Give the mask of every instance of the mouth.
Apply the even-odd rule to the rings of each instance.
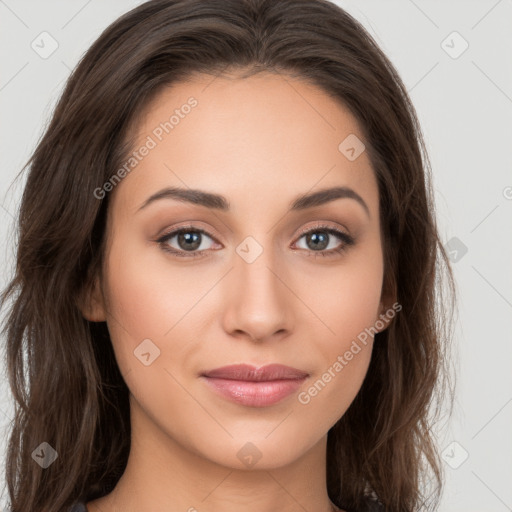
[[[222,367],[202,373],[201,377],[211,388],[215,392],[221,396],[241,405],[253,407],[264,407],[276,404],[296,391],[300,388],[309,375],[308,373],[285,365],[273,364],[257,368],[251,365],[242,364]]]

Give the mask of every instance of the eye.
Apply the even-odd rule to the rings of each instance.
[[[329,226],[325,226],[321,225],[303,232],[299,240],[305,238],[306,247],[301,247],[311,253],[307,255],[328,257],[337,255],[345,251],[349,246],[354,245],[355,241],[353,237],[344,232]],[[338,239],[338,243],[336,243],[336,239]]]
[[[205,251],[209,250],[208,243],[205,243],[205,237],[214,240],[205,230],[193,227],[183,227],[166,234],[156,241],[161,245],[162,249],[178,256],[189,257],[194,257],[203,256]],[[173,239],[177,239],[173,242],[179,247],[172,247]]]
[[[157,241],[164,251],[180,257],[204,257],[211,248],[206,239],[216,242],[214,238],[202,229],[191,226],[184,226],[163,235]],[[354,245],[355,241],[353,237],[342,231],[329,226],[321,225],[303,232],[300,237],[299,241],[304,238],[306,243],[306,247],[298,247],[306,251],[308,256],[319,256],[328,257],[338,255],[346,250],[349,246]]]

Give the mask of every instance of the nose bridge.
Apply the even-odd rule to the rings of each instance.
[[[259,241],[254,237],[248,235],[236,248],[233,257],[233,269],[231,273],[225,312],[226,329],[243,331],[254,339],[262,339],[280,330],[289,328],[291,300],[289,296],[290,292],[281,280],[286,281],[285,277],[280,275],[278,259],[275,250],[272,246],[271,237],[261,235]]]
[[[268,301],[276,300],[281,291],[282,284],[280,283],[275,274],[278,265],[275,250],[270,236],[259,235],[258,240],[252,236],[247,236],[235,249],[236,255],[234,263],[234,278],[240,285],[240,290],[244,295],[247,294],[257,300],[262,299]]]

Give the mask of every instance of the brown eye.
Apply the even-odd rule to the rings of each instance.
[[[318,253],[314,256],[331,256],[342,253],[344,251],[350,246],[354,244],[355,240],[349,235],[339,230],[329,227],[318,226],[303,233],[299,239],[300,240],[304,238],[306,247],[301,247],[309,252]]]
[[[162,247],[166,251],[179,256],[191,257],[202,256],[205,252],[211,248],[205,240],[207,238],[214,240],[206,231],[196,228],[189,228],[185,227],[171,232],[158,239],[157,241]],[[173,243],[173,239],[176,239]]]

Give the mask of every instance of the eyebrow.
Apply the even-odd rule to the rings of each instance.
[[[174,187],[170,187],[161,190],[150,196],[140,207],[137,211],[144,209],[150,204],[158,200],[165,199],[171,199],[225,212],[230,211],[230,204],[227,198],[224,196],[196,189],[186,189]],[[323,205],[338,199],[345,198],[356,200],[363,207],[369,218],[370,212],[368,206],[361,196],[352,189],[348,187],[335,187],[321,190],[313,193],[307,193],[299,196],[292,201],[289,207],[289,211],[301,211],[310,208]]]

